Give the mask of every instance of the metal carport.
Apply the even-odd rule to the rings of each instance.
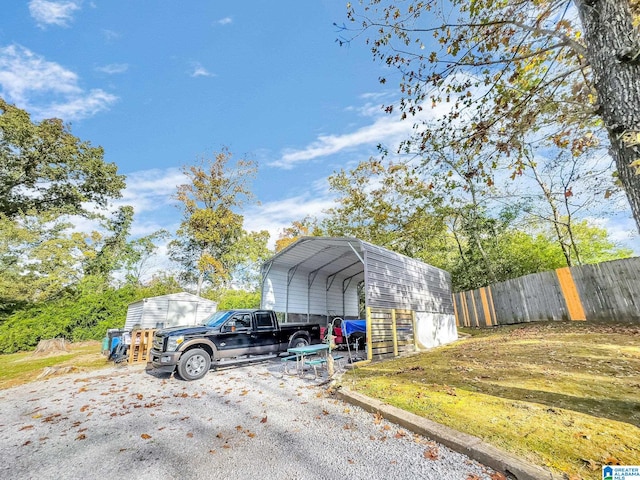
[[[457,339],[449,273],[420,261],[351,237],[332,238],[326,237],[302,237],[265,262],[262,271],[262,307],[275,310],[283,321],[305,321],[327,323],[334,315],[347,319],[366,318],[369,343],[369,356],[395,355],[417,348],[427,348],[446,343]]]

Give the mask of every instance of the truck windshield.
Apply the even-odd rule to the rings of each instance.
[[[228,318],[228,317],[232,315],[233,311],[220,311],[215,313],[205,321],[204,325],[210,327],[216,328],[221,326]]]

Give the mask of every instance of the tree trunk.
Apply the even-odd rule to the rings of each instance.
[[[640,158],[640,36],[632,24],[632,17],[629,0],[574,0],[583,26],[583,37],[587,47],[587,58],[593,70],[594,83],[598,98],[599,112],[607,129],[611,144],[611,154],[615,161],[619,177],[628,199],[638,229],[640,232],[640,175],[635,175],[635,170],[630,164]]]
[[[573,266],[572,263],[571,253],[569,247],[564,240],[564,236],[561,228],[562,224],[562,219],[552,192],[548,185],[544,181],[540,175],[536,166],[536,163],[528,157],[528,167],[532,170],[535,179],[542,191],[545,199],[549,205],[553,216],[551,222],[555,231],[557,241],[565,258],[568,267]],[[568,207],[566,212],[569,212]]]

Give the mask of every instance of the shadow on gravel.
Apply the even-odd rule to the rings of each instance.
[[[146,367],[145,369],[145,373],[156,378],[163,379],[167,379],[171,377],[172,373],[168,373],[159,371],[155,369],[152,367]]]

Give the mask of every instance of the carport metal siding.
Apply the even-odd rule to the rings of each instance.
[[[323,315],[330,314],[352,316],[358,316],[357,284],[359,280],[354,279],[345,286],[342,277],[338,276],[331,281],[326,274],[316,276],[310,285],[309,271],[298,269],[292,277],[289,271],[278,266],[273,266],[269,271],[263,290],[263,307],[272,309],[280,312]],[[346,291],[342,290],[346,287]]]
[[[416,311],[450,314],[454,313],[452,298],[450,291],[450,275],[446,272],[437,268],[379,247],[362,242],[365,254],[365,271],[366,305],[370,307],[394,309],[406,309]]]

